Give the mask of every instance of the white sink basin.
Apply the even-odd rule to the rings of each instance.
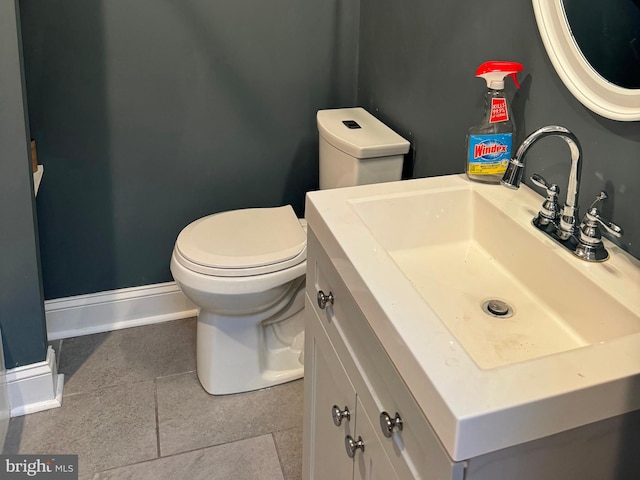
[[[462,174],[308,193],[306,213],[311,232],[318,237],[374,332],[453,459],[461,460],[640,409],[640,262],[605,239],[610,258],[604,263],[590,263],[579,259],[530,225],[544,198],[524,185],[518,190],[470,182]],[[481,310],[485,300],[501,300],[512,306],[512,316],[495,317]]]
[[[521,224],[505,213],[480,193],[469,187],[402,194],[384,198],[360,199],[351,202],[356,212],[381,246],[480,367],[492,368],[601,342],[640,331],[640,317],[608,294],[596,282],[577,274],[574,264],[583,262],[565,251],[559,256],[550,251],[549,241],[528,222]],[[505,302],[509,308],[503,316],[504,306],[495,315],[485,307],[490,299]]]

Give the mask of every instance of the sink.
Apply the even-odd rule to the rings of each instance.
[[[602,240],[611,257],[603,263],[583,262],[531,224],[544,198],[524,185],[518,190],[472,182],[463,175],[451,175],[313,192],[308,193],[305,215],[312,234],[318,239],[384,349],[453,459],[461,460],[621,415],[640,409],[640,261],[606,239]],[[499,308],[482,309],[488,300]],[[495,301],[509,305],[507,315],[500,315],[505,308]]]
[[[529,223],[537,211],[524,208],[526,221],[522,221],[522,215],[511,215],[492,200],[492,194],[509,194],[517,199],[519,192],[510,192],[499,185],[477,190],[469,183],[466,187],[428,190],[351,200],[350,204],[376,240],[480,368],[490,369],[607,341],[640,331],[640,316],[608,293],[592,279],[580,274],[580,270],[592,267],[559,248]],[[500,309],[486,307],[487,302],[500,301]]]

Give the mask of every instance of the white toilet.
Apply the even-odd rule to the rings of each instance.
[[[303,374],[304,319],[303,315],[306,260],[306,225],[304,220],[297,218],[291,206],[234,210],[207,216],[193,222],[181,231],[176,241],[171,260],[172,275],[184,294],[199,307],[197,326],[197,374],[202,385],[209,394],[231,394],[259,389],[300,378]],[[408,152],[409,143],[360,107],[344,109],[323,110],[318,112],[320,189],[400,180],[404,154]]]

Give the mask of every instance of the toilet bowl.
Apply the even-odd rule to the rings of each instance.
[[[171,258],[171,273],[187,298],[200,307],[197,324],[197,374],[202,385],[210,394],[228,394],[260,389],[302,377],[304,283],[306,264],[306,239],[305,222],[298,219],[290,206],[281,207],[237,210],[208,216],[189,224],[179,235]]]
[[[304,304],[306,257],[306,222],[297,218],[291,206],[237,210],[211,215],[192,222],[179,233],[171,259],[171,271],[176,282],[186,296],[199,307],[197,326],[197,374],[202,385],[210,394],[229,394],[259,389],[297,379],[303,376]],[[319,136],[319,177],[321,189],[400,180],[404,156],[409,151],[409,143],[362,108],[319,110],[317,117]]]

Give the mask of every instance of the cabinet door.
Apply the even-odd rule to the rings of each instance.
[[[354,458],[355,462],[354,469],[354,479],[359,480],[397,480],[398,477],[375,432],[375,427],[358,399],[357,408],[358,412],[357,427],[357,435],[356,439],[361,438],[364,445],[364,451],[358,450]]]
[[[311,417],[304,427],[309,429],[305,434],[305,462],[304,471],[309,473],[307,478],[318,480],[351,479],[353,474],[353,461],[348,456],[345,449],[345,437],[349,435],[353,436],[355,431],[356,409],[356,393],[324,331],[312,309],[307,308],[305,352],[305,417]],[[339,426],[335,425],[333,417],[334,404],[343,413],[348,410],[348,417],[342,418]]]

